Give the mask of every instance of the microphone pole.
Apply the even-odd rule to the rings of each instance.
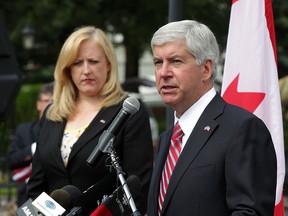
[[[132,211],[132,212],[131,216],[141,216],[140,212],[137,209],[133,198],[130,191],[123,174],[123,171],[119,163],[117,154],[114,148],[113,149],[113,144],[115,137],[111,138],[108,144],[107,152],[110,157],[112,161],[112,165],[115,169],[117,173],[119,179],[124,190],[124,192],[129,202],[129,205]]]

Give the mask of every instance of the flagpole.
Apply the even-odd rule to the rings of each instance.
[[[182,19],[183,9],[183,4],[182,0],[169,0],[169,5],[168,18],[168,22],[178,21]],[[171,107],[167,106],[166,107],[166,127],[167,127],[172,124],[173,124],[174,118],[173,111]]]

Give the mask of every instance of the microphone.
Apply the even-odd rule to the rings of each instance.
[[[127,216],[132,214],[132,211],[129,205],[129,201],[131,197],[127,198],[125,193],[124,192],[123,186],[119,186],[110,196],[105,199],[104,200],[98,208],[94,209],[96,210],[89,215],[92,216],[118,216],[122,215]],[[141,187],[142,187],[139,179],[134,175],[128,177],[126,183],[128,186],[130,190],[131,194],[131,196],[136,196],[140,193]]]
[[[77,199],[81,194],[81,192],[78,188],[73,185],[67,185],[59,189],[57,189],[53,191],[50,195],[52,199],[53,199],[58,203],[64,208],[67,209],[71,209],[74,205]]]
[[[105,177],[101,180],[96,183],[83,192],[76,200],[74,204],[74,207],[65,215],[68,216],[79,215],[79,214],[83,215],[87,215],[94,211],[97,206],[101,203],[105,196],[112,193],[114,189],[110,186],[115,184],[116,182],[116,175],[115,173],[111,173]]]
[[[57,216],[61,215],[66,211],[63,207],[47,194],[44,192],[43,192],[32,202],[32,206],[36,209],[37,213],[42,215],[49,216]]]
[[[33,216],[42,215],[57,216],[62,214],[67,210],[65,209],[70,209],[74,204],[77,198],[81,195],[81,191],[76,187],[72,185],[67,185],[59,189],[57,189],[53,191],[50,195],[51,196],[48,195],[44,192],[37,197],[33,202],[31,198],[29,199],[17,209],[16,214],[18,216],[28,216],[26,215]]]
[[[140,106],[139,102],[136,98],[132,97],[128,97],[128,98],[124,100],[122,109],[119,112],[107,130],[104,131],[100,137],[98,143],[86,161],[90,166],[95,167],[101,157],[100,156],[104,153],[108,153],[107,150],[109,147],[109,142],[111,142],[112,138],[113,140],[121,128],[127,120],[129,116],[135,113],[139,110]]]
[[[32,203],[32,199],[30,198],[16,210],[16,215],[19,216],[28,216],[26,215],[32,216],[36,216],[38,215],[36,210],[33,206]]]

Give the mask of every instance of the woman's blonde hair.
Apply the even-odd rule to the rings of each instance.
[[[69,116],[74,108],[78,93],[75,85],[72,80],[70,70],[77,57],[79,48],[82,42],[89,39],[93,39],[103,49],[111,68],[108,74],[107,81],[99,93],[104,99],[101,105],[102,108],[110,106],[118,103],[128,95],[122,90],[118,76],[118,67],[115,52],[112,44],[103,31],[93,26],[86,26],[77,29],[69,36],[63,45],[58,57],[58,58],[54,72],[54,82],[55,86],[53,96],[53,103],[48,109],[46,117],[53,121],[61,121]]]

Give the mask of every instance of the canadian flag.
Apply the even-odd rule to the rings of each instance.
[[[277,178],[276,199],[274,216],[284,216],[283,193],[283,188],[285,173],[284,141],[283,132],[283,125],[279,86],[278,81],[277,60],[273,13],[271,0],[232,0],[229,30],[226,53],[221,94],[226,101],[244,108],[253,113],[263,120],[271,133],[277,157]]]

